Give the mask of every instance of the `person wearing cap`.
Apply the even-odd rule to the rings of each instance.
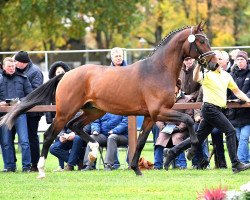
[[[235,128],[236,130],[236,134],[238,141],[238,145],[237,154],[240,161],[244,163],[249,163],[250,161],[249,149],[250,127],[250,108],[240,108],[236,109],[230,109],[230,111],[228,117],[231,122]],[[243,51],[239,51],[237,55],[236,56],[234,69],[233,67],[231,74],[234,80],[240,89],[250,97],[250,66],[248,63],[248,56],[247,52]],[[237,97],[231,92],[229,95],[228,99],[237,99]]]
[[[22,172],[30,172],[31,161],[30,146],[28,136],[28,131],[27,127],[26,114],[21,114],[23,115],[18,116],[17,120],[15,121],[13,129],[9,130],[7,126],[3,125],[0,129],[1,129],[0,138],[0,142],[2,149],[2,153],[4,164],[4,168],[3,172],[16,172],[16,167],[15,150],[14,145],[13,138],[15,138],[15,133],[13,130],[15,129],[18,135],[18,140],[20,144],[22,151]],[[15,99],[22,99],[32,91],[31,83],[29,81],[26,75],[23,74],[16,71],[16,68],[14,58],[6,57],[3,62],[3,71],[0,75],[0,105],[7,106],[7,99],[11,100],[15,102]]]
[[[156,122],[157,125],[160,131],[159,135],[156,141],[154,151],[154,169],[162,169],[163,167],[163,149],[166,148],[170,148],[178,144],[182,141],[188,137],[188,130],[186,124],[182,122]],[[189,95],[185,95],[183,91],[181,89],[181,80],[179,79],[178,78],[177,83],[175,88],[176,98],[176,103],[186,103],[190,102],[191,98],[191,96]],[[174,160],[176,161],[172,164],[174,168],[185,169],[187,168],[187,164],[184,151]],[[189,116],[193,117],[193,109],[187,109],[185,110],[178,110],[178,111],[189,115]]]
[[[218,128],[220,130],[225,133],[226,137],[226,142],[229,155],[232,165],[232,172],[237,173],[246,170],[250,168],[250,164],[245,164],[241,162],[238,158],[237,154],[236,137],[236,132],[233,126],[227,118],[224,113],[227,105],[227,89],[229,89],[233,92],[236,97],[246,102],[250,102],[250,100],[245,93],[240,90],[230,74],[222,69],[218,64],[217,67],[213,72],[212,70],[202,73],[201,70],[201,66],[197,65],[194,70],[193,79],[201,84],[203,89],[203,103],[201,111],[203,119],[201,121],[199,127],[197,131],[197,136],[200,144],[204,141],[211,132],[214,127]],[[187,157],[189,160],[193,158],[196,150],[195,146],[189,149],[190,145],[191,147],[190,138],[189,138],[172,148],[164,152],[165,160],[164,166],[166,170],[168,169],[170,164],[172,160],[184,150],[188,149],[188,150]]]
[[[17,70],[17,71],[25,74],[28,78],[31,84],[33,90],[34,90],[38,87],[43,84],[43,75],[41,69],[32,62],[27,52],[25,51],[20,51],[14,55],[14,58],[16,62]],[[39,122],[43,113],[39,113],[29,112],[31,113],[27,113],[27,118],[28,132],[30,144],[31,156],[31,160],[32,164],[31,171],[38,171],[37,166],[40,156],[40,148],[39,139],[38,135],[37,135]]]

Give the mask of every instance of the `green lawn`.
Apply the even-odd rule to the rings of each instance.
[[[49,199],[152,199],[172,199],[176,200],[183,199],[196,199],[198,192],[202,192],[206,188],[216,188],[220,186],[226,187],[230,190],[239,190],[240,186],[250,181],[250,171],[242,172],[238,174],[233,174],[230,168],[226,170],[192,170],[190,167],[186,170],[151,170],[142,172],[144,175],[139,177],[135,176],[134,172],[130,170],[121,170],[106,172],[102,170],[98,171],[82,172],[77,171],[71,172],[52,172],[58,165],[57,159],[53,156],[49,155],[46,165],[46,178],[41,180],[36,179],[37,173],[21,173],[20,169],[15,173],[0,173],[0,199]],[[152,144],[147,144],[142,154],[146,159],[153,161],[153,149]],[[18,154],[18,166],[20,166],[20,154]],[[124,152],[120,152],[120,157],[124,157]],[[0,168],[3,168],[1,160]]]

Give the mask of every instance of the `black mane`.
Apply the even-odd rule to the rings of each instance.
[[[158,49],[162,46],[168,43],[176,33],[177,33],[188,28],[190,28],[190,26],[186,26],[181,28],[180,28],[176,30],[172,31],[162,39],[159,43],[154,49],[148,56],[149,57],[153,55],[157,50]]]

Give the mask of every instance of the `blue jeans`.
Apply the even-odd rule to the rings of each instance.
[[[68,165],[73,166],[77,165],[80,160],[83,160],[84,154],[83,146],[87,145],[86,144],[78,135],[75,135],[75,137],[73,141],[67,141],[66,143],[62,143],[58,140],[59,141],[54,142],[50,148],[50,153],[57,157],[58,159],[68,163]]]
[[[185,153],[183,152],[179,154],[175,159],[175,167],[184,168],[182,169],[187,168],[187,163],[185,155]]]
[[[21,114],[16,120],[14,124],[14,128],[16,129],[18,136],[18,140],[22,150],[22,169],[26,169],[30,168],[31,162],[31,158],[29,141],[28,136],[27,121],[26,114]],[[2,147],[3,154],[4,168],[9,169],[16,169],[16,166],[14,154],[14,147],[12,139],[12,131],[8,129],[9,128],[6,125],[2,126],[2,131],[1,135]]]
[[[249,145],[250,129],[250,125],[247,125],[239,128],[235,128],[236,130],[236,135],[239,142],[238,147],[237,154],[240,161],[244,163],[249,163],[250,158],[249,153]]]
[[[159,145],[155,145],[157,139],[159,135],[159,129],[156,125],[155,123],[152,129],[153,136],[154,148],[154,168],[158,169],[162,169],[163,167],[163,153],[164,147]]]

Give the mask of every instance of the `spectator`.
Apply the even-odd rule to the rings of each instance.
[[[111,62],[110,66],[119,67],[127,66],[127,64],[124,58],[124,52],[122,48],[118,47],[113,47],[115,48],[112,48],[110,53],[111,55]],[[120,163],[118,157],[119,157],[118,154],[118,148],[117,151],[115,154],[116,154],[113,168],[116,169],[118,169],[120,167]]]
[[[50,153],[57,157],[60,160],[67,163],[67,164],[64,168],[64,170],[69,171],[73,171],[75,166],[77,165],[79,170],[83,169],[83,163],[85,148],[87,144],[85,143],[81,137],[77,135],[73,132],[66,133],[61,132],[59,135],[59,139],[55,142],[54,142],[50,148]],[[86,126],[85,130],[88,132],[87,130],[89,126]],[[61,171],[63,170],[62,168]]]
[[[32,63],[31,59],[26,51],[20,51],[16,54],[15,54],[14,58],[16,61],[17,71],[25,74],[28,78],[31,84],[33,90],[34,90],[38,87],[43,84],[43,76],[42,72],[39,67]],[[31,171],[38,171],[37,166],[40,156],[40,147],[38,133],[38,128],[39,122],[43,113],[37,113],[32,112],[28,113],[27,112],[27,117],[28,135],[30,144],[31,158],[32,167],[31,165]]]
[[[62,73],[65,73],[69,71],[70,69],[70,67],[65,63],[61,61],[59,61],[52,63],[52,64],[49,68],[49,79],[51,79],[56,76]],[[46,112],[45,115],[47,124],[51,124],[52,123],[55,116],[55,112]],[[64,160],[66,159],[59,159],[59,167],[55,170],[53,171],[62,171],[64,168]],[[61,133],[65,133],[65,132],[69,133],[64,128],[61,132]],[[56,140],[56,142],[60,142],[58,137]],[[54,105],[55,103],[55,99],[53,103]],[[61,156],[57,156],[58,158]]]
[[[181,71],[180,74],[180,78],[182,83],[181,88],[181,89],[186,95],[190,95],[191,99],[191,100],[195,102],[198,96],[199,90],[201,85],[193,80],[193,71],[196,65],[195,59],[194,59],[190,57],[186,57],[183,62],[183,66]]]
[[[16,72],[15,62],[13,58],[8,57],[3,60],[3,72],[0,76],[0,101],[1,99],[0,105],[7,105],[5,100],[10,99],[13,103],[15,100],[13,99],[20,99],[24,97],[32,91],[31,85],[26,75],[22,74],[23,73]],[[22,151],[22,172],[29,172],[30,170],[31,161],[30,148],[28,136],[27,123],[26,114],[22,114],[16,119],[14,126],[18,134],[19,143],[20,143]],[[12,137],[13,131],[8,129],[8,128],[5,124],[0,128],[2,129],[0,138],[1,142],[3,159],[4,163],[4,168],[3,172],[16,172],[16,166],[14,152],[14,145],[12,140],[13,136]]]
[[[223,113],[226,107],[226,103],[227,89],[228,88],[240,99],[245,101],[250,102],[250,100],[238,87],[231,76],[219,66],[217,68],[215,71],[209,71],[203,74],[202,74],[201,70],[201,66],[197,65],[194,71],[194,80],[200,82],[203,88],[203,98],[202,115],[203,119],[200,124],[197,133],[198,139],[200,144],[205,140],[214,127],[219,129],[226,134],[226,141],[229,155],[232,165],[232,169],[234,173],[239,172],[250,168],[250,164],[245,164],[239,161],[237,156],[236,137],[236,133],[234,128],[230,122]],[[164,166],[167,170],[172,160],[184,150],[190,147],[190,137],[176,146],[172,148],[164,154],[166,158]],[[194,147],[190,149],[189,148],[187,156],[189,159],[193,158],[195,151]]]
[[[229,72],[230,73],[232,69],[233,68],[234,68],[236,56],[240,50],[241,49],[235,49],[229,52],[229,54],[230,56],[227,68],[227,72]]]
[[[107,147],[107,151],[104,163],[105,163],[104,169],[108,171],[115,169],[115,168],[114,164],[118,145],[119,146],[124,146],[128,145],[128,120],[126,116],[122,116],[116,115],[110,113],[106,113],[104,116],[98,119],[91,123],[91,133],[92,133],[91,137],[97,141],[100,145],[102,147]],[[85,171],[94,169],[94,164],[87,161],[90,152],[90,148],[87,144],[87,146],[84,158],[84,163],[88,163],[85,169],[82,169]]]
[[[124,54],[123,49],[118,47],[113,47],[115,48],[111,49],[111,66],[119,67],[122,66],[126,66],[127,64],[125,60],[124,59]]]
[[[156,123],[160,131],[159,136],[157,139],[155,146],[155,150],[156,152],[161,151],[161,156],[158,156],[155,161],[157,163],[161,163],[161,168],[157,168],[157,169],[161,169],[163,165],[163,148],[168,147],[166,148],[170,148],[178,144],[182,141],[187,138],[188,134],[188,130],[186,124],[182,122],[158,122]],[[191,96],[185,95],[181,90],[181,83],[180,79],[178,79],[177,84],[175,88],[175,91],[177,95],[176,100],[177,103],[186,103],[190,101],[191,100]],[[186,169],[187,165],[186,161],[185,154],[183,151],[178,157],[179,158],[175,161],[174,166],[176,168],[182,169]],[[186,110],[177,110],[180,112],[185,113],[193,117],[193,111],[192,109],[188,109]]]
[[[66,73],[66,72],[70,71],[70,67],[65,63],[61,61],[56,61],[58,62],[55,62],[50,66],[49,71],[49,79],[51,79],[56,76],[62,73]],[[47,124],[51,124],[52,123],[55,116],[55,112],[48,112],[44,115],[46,116],[46,120]],[[55,100],[54,103],[52,104],[55,104]]]
[[[239,108],[237,109],[233,109],[229,110],[231,111],[229,115],[228,116],[231,122],[235,128],[236,130],[236,135],[239,143],[238,146],[237,154],[240,161],[244,163],[249,163],[250,159],[249,152],[249,148],[250,126],[250,108]],[[247,52],[243,51],[239,51],[236,57],[235,63],[235,67],[232,70],[231,74],[234,80],[240,89],[250,97],[250,67],[248,63],[248,57]],[[232,93],[229,94],[229,99],[237,99],[237,97]]]

